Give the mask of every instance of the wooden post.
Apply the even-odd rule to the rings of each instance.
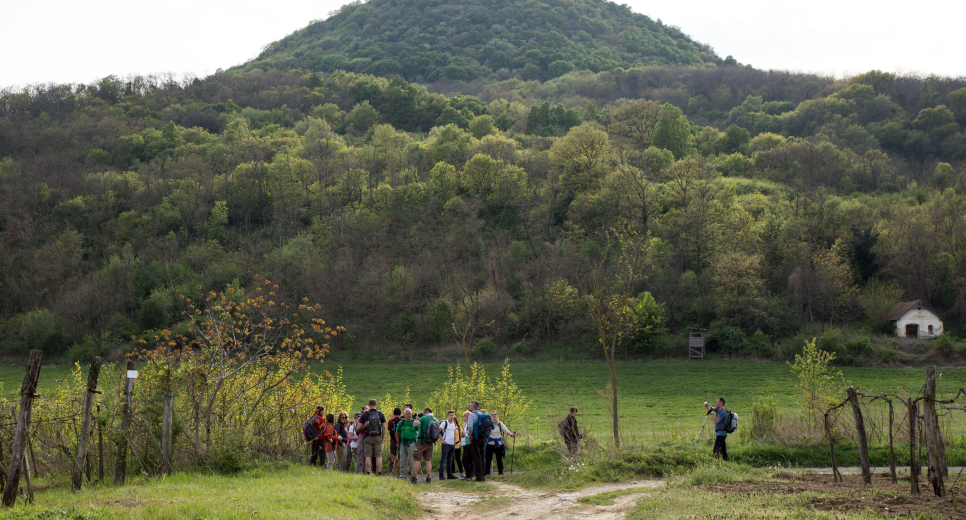
[[[863,418],[855,388],[849,387],[847,391],[849,401],[851,402],[856,427],[859,446],[863,480],[865,484],[871,484],[871,470],[869,461],[867,437]]]
[[[90,365],[87,385],[84,391],[83,402],[82,420],[75,462],[72,475],[72,491],[77,491],[81,489],[84,476],[83,465],[86,461],[88,446],[90,438],[91,420],[91,410],[97,386],[102,359],[99,355],[93,359]]]
[[[99,482],[104,482],[104,462],[103,439],[103,426],[99,420],[98,423],[98,474]],[[100,414],[100,407],[98,404],[96,408],[98,416]]]
[[[891,480],[893,484],[897,484],[896,461],[894,447],[894,437],[893,433],[894,425],[894,410],[892,400],[887,398],[889,409],[889,437],[890,459]]]
[[[34,500],[32,484],[31,459],[25,452],[23,458],[24,468],[24,472],[26,488],[25,504],[33,504]],[[29,444],[29,431],[28,433],[28,446]],[[35,462],[33,467],[36,467]]]
[[[120,429],[120,437],[118,445],[117,459],[115,469],[115,484],[123,484],[126,476],[126,455],[128,447],[127,438],[131,420],[131,402],[134,382],[135,378],[126,377],[126,382],[124,390],[125,394],[122,410],[122,415]],[[130,372],[135,370],[135,365],[134,361],[128,361],[126,370]]]
[[[162,451],[162,471],[169,474],[173,471],[173,466],[171,462],[172,452],[172,433],[173,411],[173,396],[170,389],[165,392],[163,404],[162,431],[162,437],[161,441]]]
[[[3,506],[8,507],[14,507],[17,496],[22,465],[24,460],[31,416],[32,402],[35,396],[41,367],[41,360],[42,352],[38,350],[32,350],[20,393],[21,397],[20,411],[13,442],[10,467],[7,474],[7,480],[3,495]]]
[[[935,366],[927,366],[925,370],[926,376],[926,381],[923,399],[924,432],[926,437],[927,457],[929,463],[928,470],[928,476],[936,496],[945,496],[945,489],[943,477],[944,453],[939,427],[935,401],[936,389]]]
[[[911,494],[917,496],[920,494],[919,483],[920,467],[918,457],[916,424],[918,420],[918,408],[917,403],[910,396],[906,401],[908,413],[909,427],[910,457],[910,474]]]
[[[829,412],[824,413],[824,422],[825,430],[828,440],[830,449],[831,461],[833,472],[833,482],[842,482],[842,476],[838,470],[835,456],[833,436],[829,423]]]

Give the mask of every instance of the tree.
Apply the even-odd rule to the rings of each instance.
[[[353,109],[346,115],[344,122],[346,127],[351,126],[358,135],[364,135],[373,126],[378,122],[379,115],[375,108],[370,105],[369,101],[364,101],[355,105]]]
[[[643,151],[652,145],[652,135],[662,113],[662,106],[653,100],[636,99],[623,104],[612,113],[608,131],[618,142],[625,141],[634,148]],[[596,106],[592,111],[596,112]]]
[[[651,242],[646,236],[624,229],[608,231],[600,258],[592,263],[584,274],[577,277],[590,319],[596,329],[598,342],[602,348],[611,378],[610,384],[612,404],[611,410],[615,448],[620,448],[618,404],[618,389],[616,371],[616,352],[624,337],[636,328],[631,305],[637,285],[645,279],[648,266]]]
[[[572,129],[564,138],[554,143],[550,151],[550,160],[560,173],[562,182],[566,188],[576,191],[588,190],[595,187],[601,177],[610,158],[610,147],[607,133],[598,125],[594,123],[586,123]]]
[[[668,103],[663,106],[661,114],[653,132],[652,139],[654,146],[670,150],[674,155],[676,159],[680,159],[692,153],[694,148],[694,138],[691,132],[690,123],[680,109]]]
[[[841,371],[835,372],[830,371],[828,366],[835,358],[835,354],[821,350],[816,345],[815,338],[805,344],[802,354],[795,354],[794,363],[789,365],[800,381],[796,387],[799,391],[800,407],[802,417],[811,422],[813,427],[817,427],[821,422],[825,412],[829,407],[835,405],[837,389],[846,386]]]
[[[489,115],[481,115],[472,119],[468,126],[470,133],[477,139],[482,139],[483,137],[494,133],[494,118]]]

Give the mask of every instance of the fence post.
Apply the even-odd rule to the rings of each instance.
[[[17,497],[22,464],[25,457],[33,400],[37,396],[36,392],[41,366],[41,358],[42,352],[38,350],[31,350],[30,357],[20,393],[21,397],[20,411],[13,442],[10,467],[7,476],[7,481],[3,495],[3,506],[8,507],[13,507]]]
[[[894,438],[893,434],[894,422],[894,409],[892,400],[887,398],[886,400],[889,407],[889,438],[890,460],[891,479],[893,484],[897,484],[896,461],[894,447]]]
[[[125,395],[124,402],[122,408],[122,415],[120,428],[121,434],[118,444],[118,450],[115,471],[115,484],[123,484],[126,476],[126,466],[127,438],[131,420],[131,403],[134,381],[136,379],[131,377],[131,372],[135,370],[135,362],[128,360],[126,368],[128,372],[124,389]]]
[[[936,496],[945,496],[945,489],[943,477],[944,459],[943,443],[939,429],[938,418],[936,410],[936,389],[935,366],[927,366],[925,370],[926,376],[926,381],[923,399],[924,431],[926,438],[927,456],[929,464],[928,469],[928,476]]]
[[[104,482],[104,462],[103,439],[103,424],[98,420],[98,472],[99,482]],[[98,404],[96,407],[97,414],[100,415],[100,407]]]
[[[920,495],[919,483],[920,467],[918,457],[916,424],[918,420],[918,407],[916,402],[912,397],[908,397],[906,401],[907,410],[908,410],[910,450],[910,474],[911,494],[916,495]]]
[[[867,437],[863,418],[855,388],[849,387],[847,391],[849,401],[851,402],[857,433],[860,453],[860,459],[862,470],[863,480],[865,484],[871,484],[871,472],[868,453]]]
[[[842,482],[842,476],[838,470],[835,456],[833,436],[829,423],[829,413],[827,410],[824,415],[824,426],[826,435],[828,439],[830,450],[831,463],[833,471],[833,482]]]
[[[88,378],[87,385],[84,391],[81,428],[75,462],[72,475],[72,491],[77,491],[81,489],[84,475],[82,466],[86,461],[88,445],[89,445],[91,425],[91,410],[97,386],[102,359],[99,355],[91,361]]]
[[[162,453],[162,470],[166,473],[170,474],[173,470],[173,464],[171,463],[172,449],[172,433],[173,411],[173,395],[170,388],[165,391],[163,405],[162,428],[162,437],[161,441]]]

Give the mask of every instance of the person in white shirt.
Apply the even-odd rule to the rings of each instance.
[[[492,414],[493,429],[487,439],[486,450],[485,474],[489,475],[491,471],[493,456],[496,455],[498,472],[499,476],[503,474],[503,461],[505,454],[505,445],[502,437],[504,433],[512,437],[516,437],[516,433],[511,432],[499,419],[499,413],[495,410]]]
[[[359,445],[359,437],[355,434],[356,430],[358,418],[361,416],[361,413],[357,412],[352,422],[349,423],[347,427],[349,444],[349,449],[343,465],[343,471],[350,472],[350,468],[354,468],[355,464],[355,460],[361,452],[360,449],[358,454],[357,452]]]
[[[440,425],[441,458],[437,477],[441,480],[458,478],[454,475],[454,459],[456,448],[461,438],[461,434],[459,425],[456,421],[454,410],[449,410],[446,421]],[[447,475],[444,477],[444,470]]]

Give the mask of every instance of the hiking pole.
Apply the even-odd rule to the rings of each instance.
[[[702,434],[709,416],[710,416],[711,412],[711,410],[709,410],[706,414],[701,430],[698,435],[695,442],[694,450],[696,450],[699,440]]]

